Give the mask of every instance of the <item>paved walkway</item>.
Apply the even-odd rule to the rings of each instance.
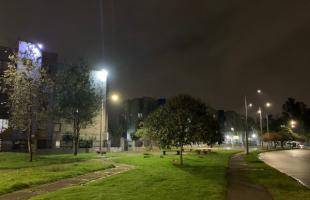
[[[244,160],[242,156],[242,154],[235,154],[231,159],[229,164],[228,177],[228,181],[227,200],[272,200],[272,198],[270,194],[263,187],[256,184],[251,181],[247,178],[245,174],[247,170],[250,170]]]
[[[113,168],[108,169],[100,171],[93,172],[78,176],[70,178],[64,179],[54,182],[41,185],[37,186],[27,189],[14,192],[0,196],[0,200],[27,200],[31,198],[32,197],[46,193],[51,192],[75,185],[79,185],[88,183],[92,181],[104,178],[130,170],[133,167],[126,165],[121,164],[123,165],[117,165]]]

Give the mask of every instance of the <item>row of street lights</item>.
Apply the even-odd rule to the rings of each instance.
[[[248,132],[248,109],[253,107],[253,104],[251,103],[248,104],[247,102],[247,98],[246,95],[244,100],[245,102],[245,121],[246,123],[245,128],[246,150],[246,154],[250,153],[249,152]],[[263,134],[262,114],[262,110],[260,105],[257,112],[258,115],[259,113],[260,127],[260,132],[261,138]],[[269,138],[269,120],[268,113],[266,110],[266,114],[267,132]],[[273,105],[269,102],[267,102],[266,101],[265,106],[267,109],[271,107]],[[262,90],[258,89],[257,92],[258,95],[262,94]],[[260,139],[262,140],[262,138]]]

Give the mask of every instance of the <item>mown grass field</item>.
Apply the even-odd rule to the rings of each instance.
[[[225,199],[226,191],[226,172],[228,165],[229,157],[236,151],[216,151],[206,155],[198,155],[191,153],[184,155],[184,166],[177,165],[179,157],[175,153],[162,157],[157,153],[150,155],[144,155],[141,153],[115,153],[107,155],[115,162],[124,163],[135,166],[135,168],[125,173],[116,175],[88,184],[81,186],[76,186],[33,198],[37,200],[49,199],[66,200],[72,199],[79,200],[85,199],[102,200],[118,200],[122,199],[131,200],[140,199],[157,200],[176,199],[181,200],[185,199],[210,200],[221,200]]]
[[[259,152],[254,152],[244,157],[251,168],[256,170],[249,170],[247,173],[248,177],[253,181],[265,187],[272,195],[274,200],[297,200],[295,199],[310,200],[310,190],[305,187],[292,178],[284,174],[269,166],[257,158]]]
[[[81,154],[76,157],[68,154],[64,155],[58,155],[36,156],[35,161],[31,162],[28,162],[28,155],[21,153],[0,153],[0,195],[10,192],[26,188],[33,186],[58,180],[84,174],[89,172],[106,169],[114,166],[110,163],[104,162],[102,160],[96,159],[97,155],[95,154]]]
[[[33,162],[28,162],[29,158],[29,155],[25,153],[16,153],[4,152],[0,152],[0,169],[18,169],[22,168],[40,166],[44,166],[54,164],[60,164],[76,162],[85,161],[97,157],[97,155],[93,153],[82,153],[77,156],[73,156],[72,154],[63,154],[39,155],[35,155],[33,159]]]

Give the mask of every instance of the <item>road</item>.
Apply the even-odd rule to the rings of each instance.
[[[290,150],[278,151],[262,153],[259,158],[269,165],[290,176],[296,179],[309,188],[310,188],[310,172],[309,174],[310,166],[310,150],[303,150],[297,149],[295,150]]]

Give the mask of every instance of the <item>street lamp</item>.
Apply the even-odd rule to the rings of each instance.
[[[295,120],[291,120],[290,122],[291,128],[295,128],[297,123]]]
[[[269,125],[269,118],[267,110],[266,112],[266,121],[267,129],[268,139],[270,140]],[[270,102],[266,102],[266,103],[265,105],[267,109],[271,107],[272,104]],[[268,149],[269,147],[269,141],[268,143]]]
[[[262,111],[260,106],[259,109],[257,112],[259,114],[260,126],[260,131],[261,143],[262,141],[263,132],[262,121]]]
[[[111,96],[111,100],[114,102],[118,102],[119,100],[119,95],[115,94],[112,94]]]
[[[106,136],[108,141],[107,123],[107,85],[108,71],[104,69],[95,72],[97,79],[101,81],[103,84],[103,90],[101,102],[100,122],[100,127],[99,132],[100,130],[99,137],[99,152],[102,153],[102,139],[103,131],[105,131],[107,135]],[[104,126],[104,130],[103,127],[103,118],[105,121]]]
[[[246,142],[245,140],[246,146],[246,154],[250,153],[249,152],[249,148],[248,137],[248,110],[249,106],[251,108],[253,106],[250,102],[250,104],[247,103],[247,99],[245,95],[244,101],[245,105],[244,103],[245,107],[245,138]]]

